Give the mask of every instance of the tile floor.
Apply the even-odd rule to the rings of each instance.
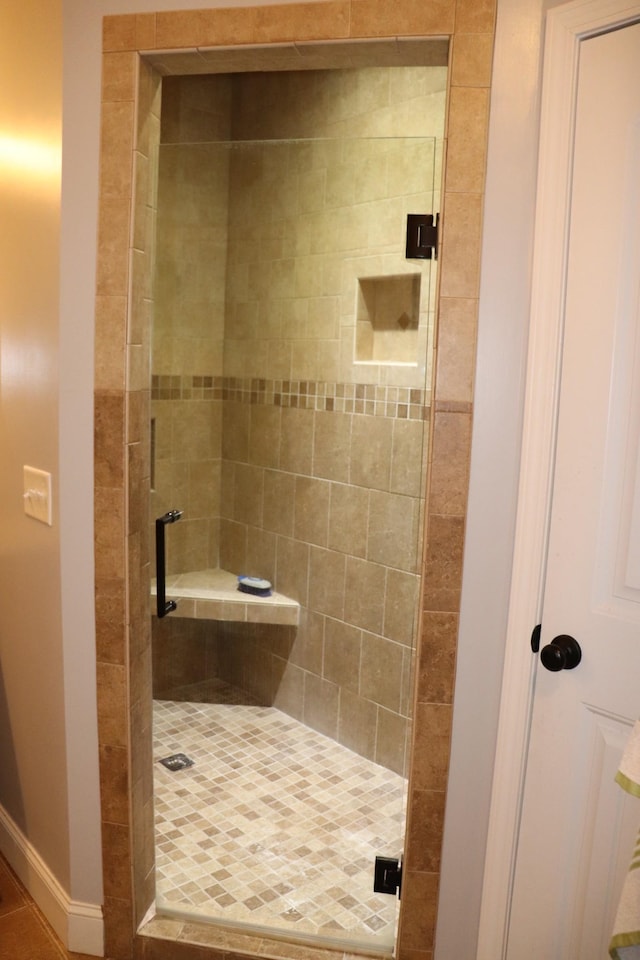
[[[93,960],[85,955],[66,951],[32,899],[17,878],[4,858],[0,855],[0,957],[4,960]]]
[[[372,893],[374,856],[400,856],[404,823],[405,779],[359,756],[276,709],[236,702],[228,694],[226,703],[155,701],[154,710],[157,884],[157,905],[159,913],[187,920],[199,918],[233,926],[241,924],[254,931],[312,941],[330,941],[335,945],[383,949],[393,947],[398,899]],[[194,761],[192,766],[173,773],[158,761],[180,752]]]

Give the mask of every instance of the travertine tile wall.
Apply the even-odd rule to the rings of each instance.
[[[403,231],[406,209],[433,210],[434,140],[443,136],[446,68],[402,67],[239,75],[234,81],[232,135],[237,141],[271,141],[236,149],[230,175],[229,253],[224,371],[226,377],[257,378],[258,394],[253,404],[229,399],[224,405],[221,558],[224,568],[264,576],[303,605],[303,616],[292,648],[284,659],[282,644],[272,654],[265,684],[265,638],[227,644],[221,662],[253,692],[267,688],[275,705],[361,753],[402,773],[404,766],[417,588],[420,506],[429,312],[429,270],[404,259]],[[411,366],[354,363],[357,276],[422,274],[421,335]],[[385,414],[364,398],[384,384]],[[401,134],[435,138],[398,144],[388,139]],[[410,387],[419,399],[415,418],[409,419]],[[391,523],[395,532],[392,540],[379,535]],[[263,381],[276,384],[273,397]]]
[[[375,383],[418,388],[431,387],[425,376],[429,320],[434,304],[429,295],[430,264],[404,259],[404,225],[407,212],[432,212],[440,196],[434,197],[434,182],[439,190],[446,81],[446,67],[401,67],[240,75],[234,80],[233,139],[283,141],[289,138],[304,142],[256,145],[237,151],[231,173],[232,204],[230,220],[225,371],[226,376],[353,383]],[[420,333],[411,367],[354,364],[354,336],[358,277],[422,275]],[[396,339],[402,340],[405,332],[398,328]]]
[[[216,622],[204,620],[168,617],[164,619],[152,617],[153,668],[153,695],[155,699],[183,701],[206,701],[204,694],[207,688],[207,682],[219,678],[218,647],[218,635],[221,625]]]
[[[100,208],[96,311],[95,430],[96,618],[100,764],[102,783],[104,870],[104,908],[107,956],[132,957],[132,925],[139,922],[154,893],[153,786],[151,759],[151,647],[148,586],[150,573],[148,528],[150,444],[149,440],[150,392],[151,281],[154,250],[157,149],[160,127],[160,77],[131,52],[116,50],[105,53],[103,62]]]
[[[222,399],[209,385],[223,374],[223,355],[229,185],[229,157],[227,151],[212,151],[205,145],[213,140],[228,140],[230,127],[231,85],[230,77],[203,77],[166,78],[162,90],[161,147],[158,160],[158,212],[154,282],[154,304],[152,368],[153,465],[152,518],[174,508],[185,511],[181,523],[172,527],[167,540],[167,571],[173,573],[218,566],[222,432]]]
[[[219,645],[222,676],[382,765],[404,772],[417,605],[420,505],[431,364],[428,352],[434,309],[435,261],[406,261],[403,230],[407,211],[433,211],[436,138],[440,162],[444,121],[446,67],[411,67],[166,78],[163,86],[153,365],[159,383],[152,403],[155,425],[153,516],[179,505],[186,516],[168,535],[170,573],[215,566],[268,578],[305,607],[293,648],[272,641],[268,629],[210,626],[207,647]],[[410,349],[390,343],[410,364],[354,363],[358,277],[417,277],[417,335],[397,325],[393,337],[412,340]],[[158,644],[153,665],[163,674],[160,652],[172,648]],[[380,536],[392,523],[394,538]],[[239,380],[247,390],[226,386]],[[220,504],[220,454],[223,496]]]
[[[434,392],[418,678],[410,785],[408,832],[397,956],[402,960],[432,960],[450,735],[470,443],[484,173],[495,6],[494,0],[437,0],[417,5],[413,0],[329,0],[325,2],[107,17],[104,25],[103,126],[96,335],[96,609],[97,613],[99,729],[103,805],[106,953],[114,960],[130,960],[134,955],[150,960],[198,960],[225,955],[219,932],[187,929],[179,924],[159,928],[154,939],[134,934],[152,896],[151,766],[144,707],[151,697],[146,551],[148,512],[142,452],[143,393],[150,371],[145,369],[142,337],[131,312],[130,284],[133,151],[140,51],[365,38],[451,36],[452,50],[443,205],[444,236],[440,262],[436,374]],[[294,956],[291,947],[260,943],[259,949],[273,956]],[[181,939],[179,944],[165,941],[167,936]]]

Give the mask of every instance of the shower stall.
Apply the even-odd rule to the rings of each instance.
[[[160,617],[152,605],[157,911],[170,915],[352,949],[389,951],[394,944],[397,897],[373,890],[375,857],[402,858],[422,535],[426,441],[429,426],[437,247],[426,244],[438,210],[446,83],[446,66],[409,65],[164,77],[158,158],[145,214],[157,224],[152,285],[151,523],[177,509],[182,516],[165,528],[164,588],[174,610]],[[241,575],[265,580],[256,594],[238,590]]]

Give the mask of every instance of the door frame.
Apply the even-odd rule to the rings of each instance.
[[[589,37],[640,20],[640,0],[575,0],[547,12],[543,65],[542,96],[529,339],[517,513],[502,688],[476,960],[505,960],[508,928],[526,768],[537,660],[532,656],[529,640],[533,627],[540,622],[553,479],[564,318],[564,304],[568,248],[578,71],[581,42]]]

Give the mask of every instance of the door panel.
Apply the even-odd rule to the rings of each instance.
[[[636,25],[581,42],[564,333],[555,466],[543,604],[541,647],[560,634],[574,635],[583,649],[578,668],[552,673],[538,665],[529,754],[507,950],[509,960],[540,956],[548,960],[604,960],[618,895],[640,816],[640,807],[626,802],[613,779],[628,731],[640,711],[640,631],[636,566],[638,546],[633,531],[638,513],[637,472],[639,426],[638,367],[638,135],[640,115],[640,25]]]
[[[583,836],[578,871],[578,887],[576,901],[576,913],[571,926],[571,943],[570,956],[606,956],[620,885],[620,878],[627,869],[632,841],[638,826],[638,806],[628,794],[618,788],[612,789],[613,781],[629,731],[629,725],[615,716],[609,716],[589,706],[584,706],[581,719],[585,734],[589,774]],[[602,909],[588,909],[592,905],[600,902]]]
[[[607,428],[597,567],[599,601],[604,608],[636,622],[640,621],[640,351],[639,323],[640,203],[640,121],[632,116],[625,130],[621,129],[620,158],[623,162],[620,219],[618,234],[620,238],[618,291],[611,288],[607,296],[616,298],[616,303],[602,303],[608,314],[615,314],[615,323],[610,385],[610,404]]]

